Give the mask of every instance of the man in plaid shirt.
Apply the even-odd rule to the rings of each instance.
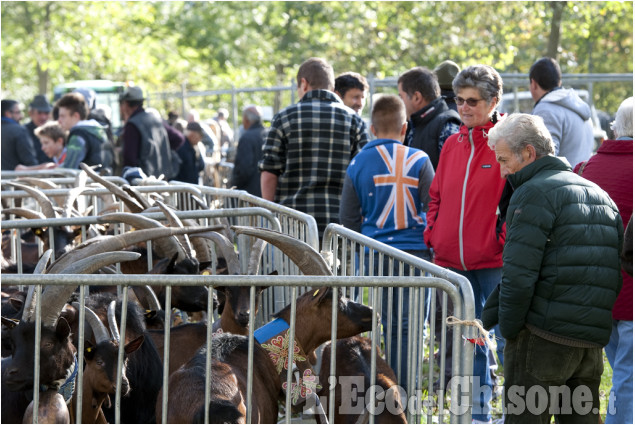
[[[310,58],[300,66],[297,76],[299,102],[284,109],[275,116],[263,148],[263,159],[260,163],[262,197],[309,214],[314,217],[317,223],[320,240],[327,225],[332,222],[338,222],[340,198],[347,167],[350,161],[369,140],[365,123],[353,110],[345,106],[334,92],[334,73],[332,68],[324,59]]]

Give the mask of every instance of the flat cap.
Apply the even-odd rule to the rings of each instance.
[[[461,71],[458,65],[454,62],[450,60],[446,60],[437,66],[433,71],[437,77],[439,85],[442,90],[452,90],[452,83],[455,77]]]

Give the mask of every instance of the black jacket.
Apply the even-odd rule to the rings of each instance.
[[[232,178],[232,185],[240,190],[244,190],[256,196],[261,196],[260,179],[260,172],[258,168],[258,162],[263,158],[262,148],[266,131],[260,122],[253,125],[242,134],[238,143]]]
[[[453,122],[459,126],[461,125],[460,117],[456,111],[449,109],[442,97],[438,97],[425,107],[411,115],[409,132],[413,132],[411,142],[408,146],[422,150],[428,154],[435,170],[438,164],[440,155],[439,144],[439,138],[443,129],[448,122]]]
[[[0,169],[7,171],[13,171],[18,164],[29,166],[38,164],[32,141],[26,129],[16,121],[3,117],[1,127],[1,160]]]

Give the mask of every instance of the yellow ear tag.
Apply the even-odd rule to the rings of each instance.
[[[91,349],[90,347],[86,349],[87,352],[91,352],[92,351],[92,347]]]
[[[210,272],[208,270],[204,270],[202,273],[202,275],[210,275]]]
[[[319,291],[319,289],[315,291],[313,296],[315,297],[318,293]]]

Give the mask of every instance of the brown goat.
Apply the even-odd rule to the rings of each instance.
[[[334,374],[337,379],[337,384],[335,388],[335,406],[334,423],[367,423],[369,413],[366,407],[369,401],[364,399],[366,392],[370,387],[370,378],[372,347],[372,343],[370,339],[359,336],[338,340],[336,346],[336,369]],[[381,356],[379,347],[375,346],[376,356],[376,375],[375,385],[381,387],[385,393],[383,399],[385,404],[378,414],[374,416],[374,423],[407,424],[397,385],[397,378],[390,366]],[[320,380],[322,387],[318,394],[326,412],[329,410],[329,383],[331,352],[331,342],[324,345],[320,373]],[[362,379],[353,379],[350,383],[362,384],[363,388],[357,387],[357,393],[346,391],[347,396],[354,399],[343,400],[343,390],[344,384],[342,378],[349,379],[353,377],[358,377]],[[385,407],[390,403],[394,408],[389,409]],[[392,414],[390,410],[401,413]],[[349,411],[341,411],[347,410],[346,406],[350,407]],[[353,404],[357,399],[357,406]]]
[[[197,323],[188,323],[170,328],[170,358],[169,373],[171,374],[193,357],[200,348],[206,343],[207,337],[207,327],[206,323],[199,322]],[[164,331],[157,329],[150,329],[147,332],[155,344],[162,363],[164,363]]]
[[[168,422],[173,422],[174,418],[189,414],[187,422],[201,421],[204,408],[204,382],[205,374],[200,369],[201,361],[204,369],[206,348],[202,348],[190,362],[171,375],[169,383],[170,393],[179,395],[168,400]],[[297,305],[296,340],[305,353],[313,351],[321,344],[330,339],[332,299],[332,288],[322,288],[317,291],[307,292],[298,298]],[[254,352],[252,423],[273,423],[277,421],[278,407],[282,389],[279,376],[266,350],[256,342]],[[221,334],[212,339],[212,357],[228,366],[231,372],[230,376],[235,377],[242,399],[246,401],[248,341],[244,336]],[[371,308],[340,297],[338,305],[337,337],[342,338],[347,337],[371,330],[373,317],[373,313]],[[230,386],[217,384],[224,378],[215,374],[226,369],[219,366],[212,369],[212,395],[210,405],[210,412],[223,412],[221,417],[238,415],[240,423],[245,423],[246,419],[240,408],[234,404],[237,410],[227,410],[227,400],[234,400],[236,395],[223,389]],[[184,397],[192,400],[196,399],[199,410],[184,410],[179,401]],[[290,322],[290,305],[275,316]],[[161,403],[157,402],[157,418],[161,417]],[[220,419],[209,414],[211,423]]]

